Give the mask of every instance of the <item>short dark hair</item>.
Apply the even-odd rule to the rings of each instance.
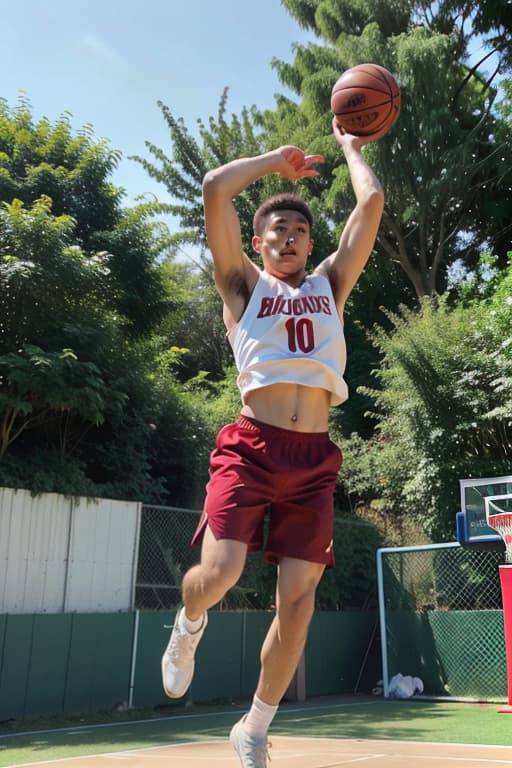
[[[313,215],[310,208],[301,197],[291,193],[283,193],[273,196],[264,201],[258,208],[255,213],[253,219],[253,230],[255,235],[261,235],[265,225],[265,220],[267,216],[275,211],[282,210],[293,210],[302,214],[308,222],[311,230],[313,226]]]

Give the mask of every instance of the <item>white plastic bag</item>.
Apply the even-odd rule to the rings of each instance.
[[[424,686],[422,681],[419,677],[403,676],[400,672],[391,679],[389,687],[389,695],[391,698],[404,699],[411,698],[416,693],[423,694]]]

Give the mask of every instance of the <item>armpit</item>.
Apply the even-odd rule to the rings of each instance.
[[[228,278],[228,288],[232,293],[236,294],[244,299],[248,301],[250,294],[248,285],[244,275],[240,272],[236,272]]]

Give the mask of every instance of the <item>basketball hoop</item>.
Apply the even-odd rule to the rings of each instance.
[[[500,534],[505,544],[505,562],[511,564],[512,564],[512,513],[501,513],[488,514],[488,524]]]
[[[505,563],[512,565],[512,494],[508,493],[499,495],[489,496],[485,498],[485,514],[488,525],[499,533],[505,544]]]

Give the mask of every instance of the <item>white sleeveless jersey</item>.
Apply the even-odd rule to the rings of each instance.
[[[249,391],[277,383],[289,383],[324,389],[331,393],[330,406],[338,405],[348,398],[348,389],[343,377],[346,361],[346,348],[342,324],[337,311],[330,283],[323,275],[308,276],[300,287],[293,288],[262,270],[243,315],[238,323],[230,329],[227,335],[233,350],[235,362],[239,372],[237,380],[243,403]]]

